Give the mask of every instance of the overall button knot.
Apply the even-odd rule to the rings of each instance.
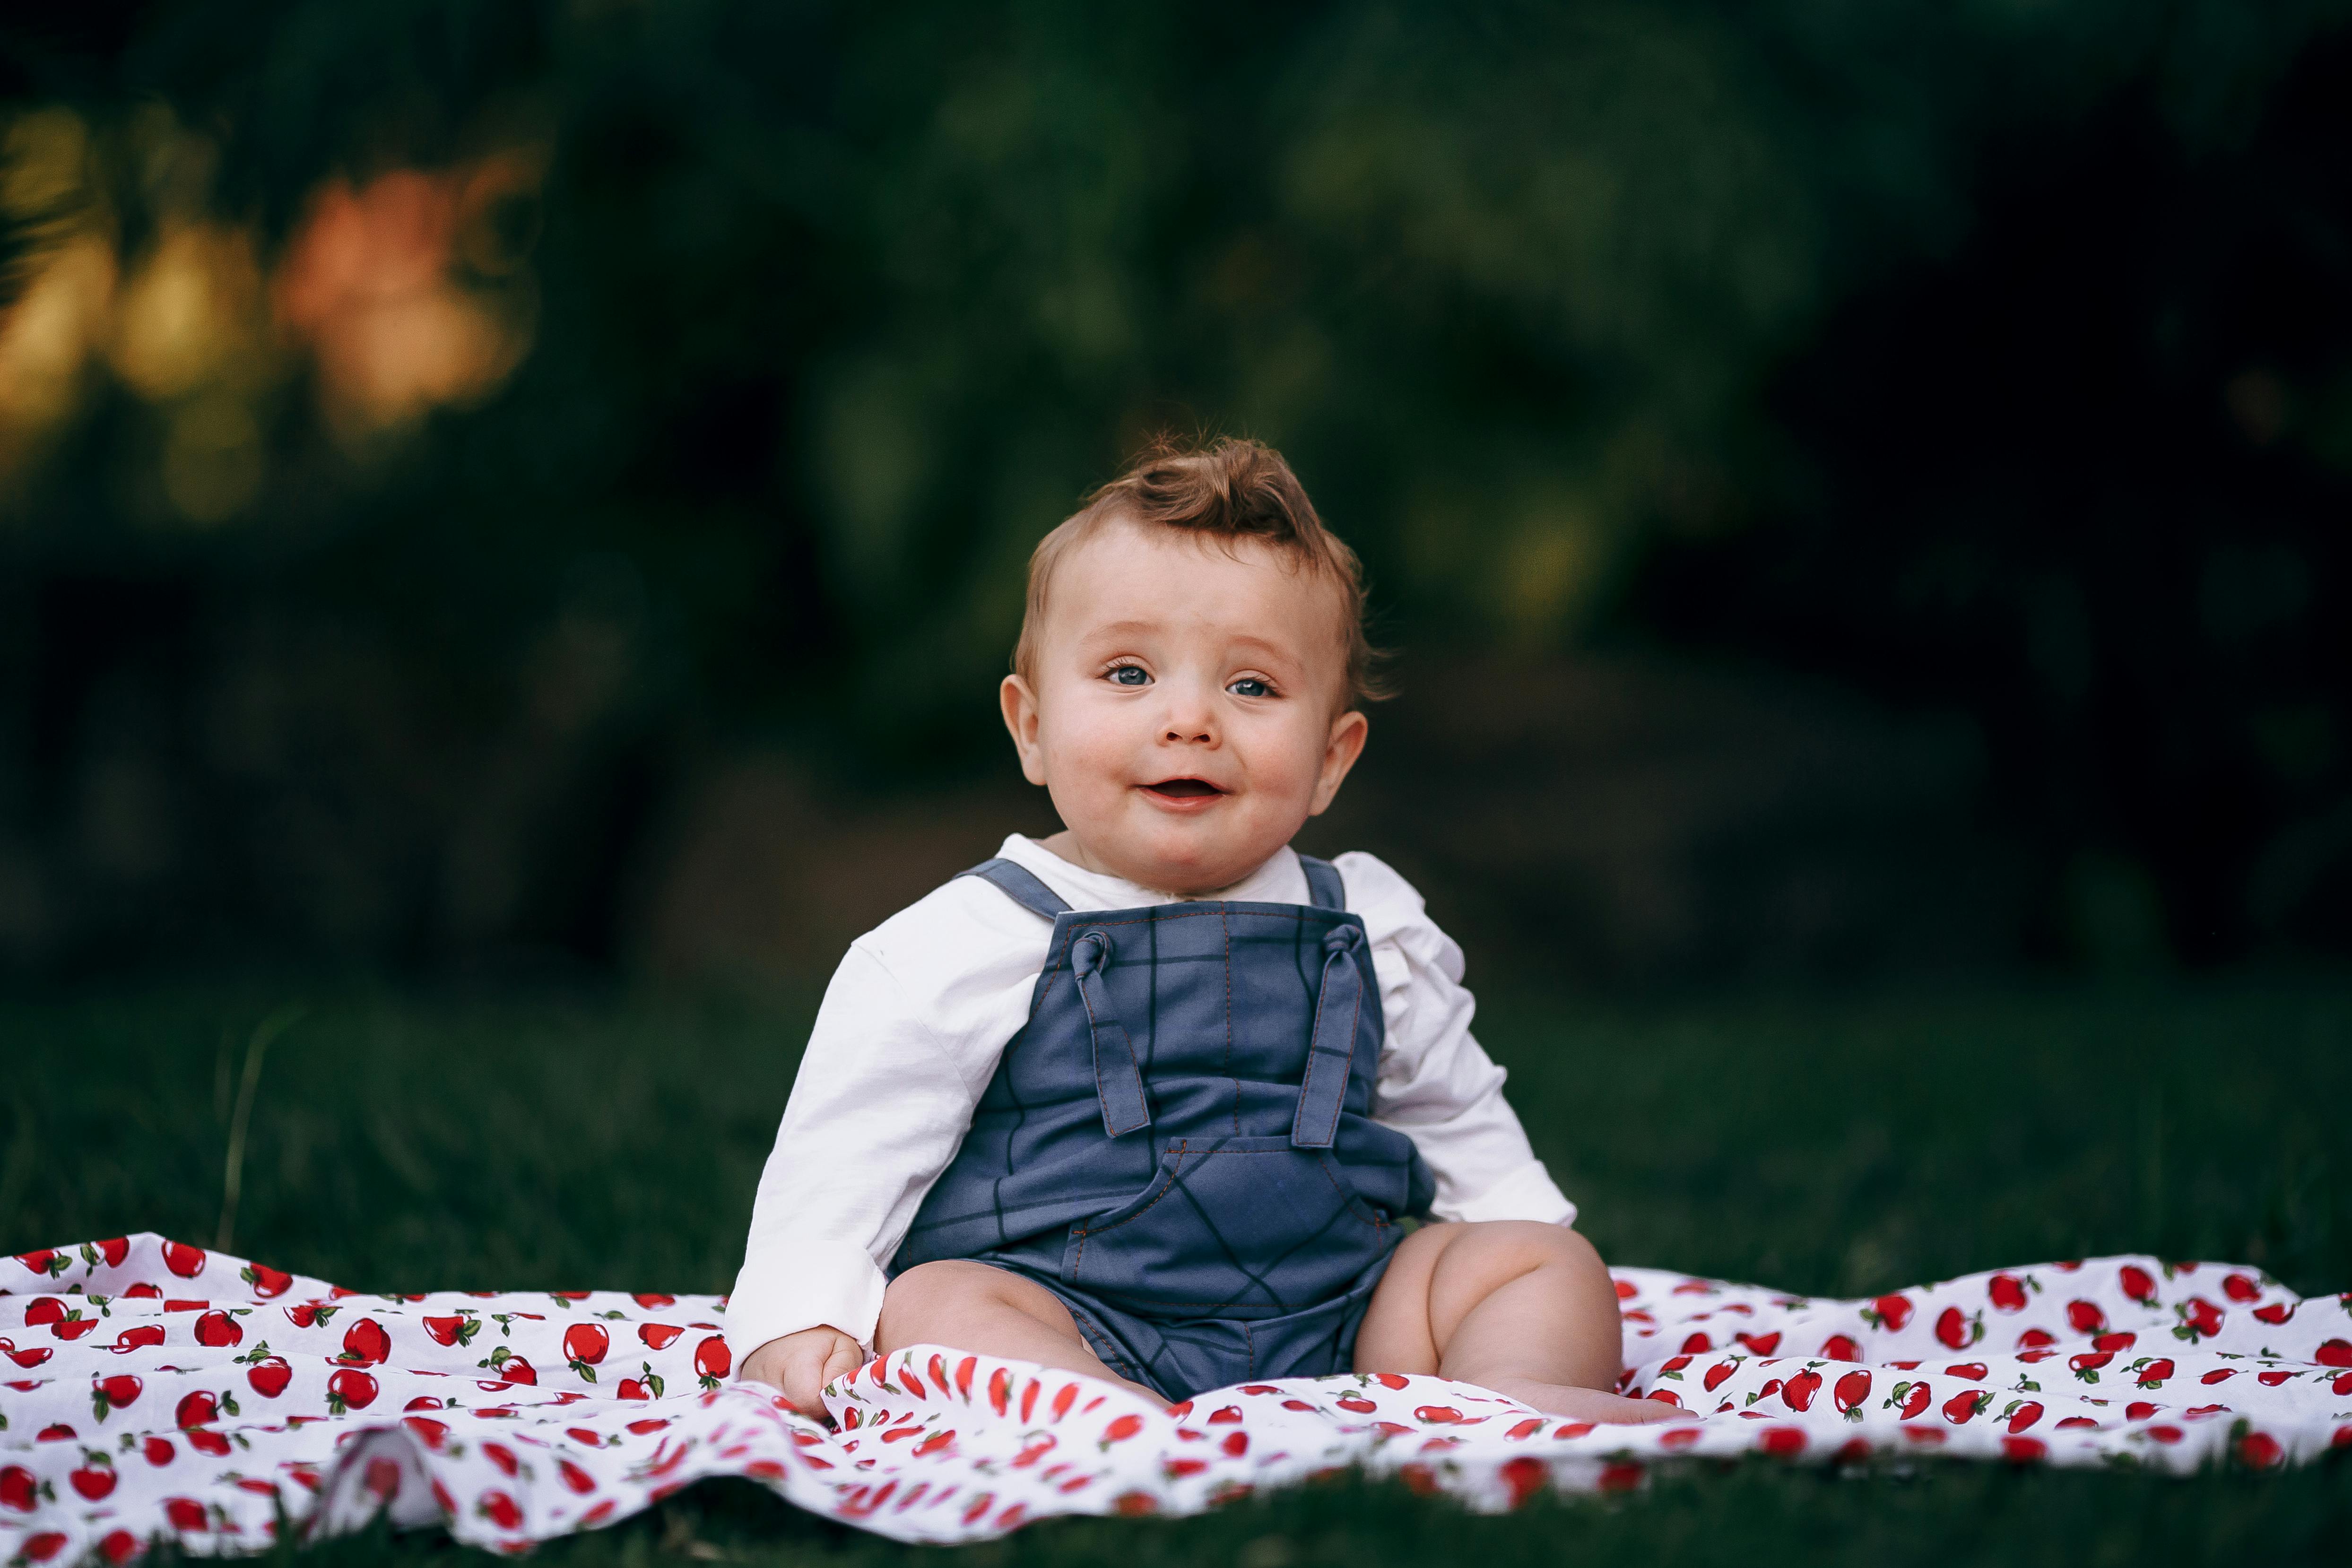
[[[1323,936],[1322,945],[1328,953],[1335,956],[1351,952],[1360,945],[1363,939],[1363,933],[1360,925],[1346,924],[1334,926]]]
[[[1082,978],[1091,976],[1108,965],[1111,953],[1111,944],[1108,935],[1098,930],[1089,930],[1080,934],[1074,946],[1071,957],[1074,970]]]

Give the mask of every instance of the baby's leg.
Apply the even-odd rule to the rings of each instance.
[[[1111,1373],[1087,1343],[1066,1307],[1050,1291],[1018,1274],[981,1262],[955,1260],[921,1264],[904,1272],[887,1286],[875,1335],[876,1353],[886,1355],[911,1344],[929,1343],[1036,1363],[1121,1385],[1165,1409],[1167,1402],[1156,1393]]]
[[[1499,1392],[1548,1413],[1601,1422],[1630,1423],[1671,1419],[1679,1413],[1659,1402],[1626,1399],[1611,1392],[1622,1369],[1620,1317],[1614,1288],[1596,1250],[1571,1228],[1533,1222],[1495,1221],[1424,1226],[1402,1242],[1375,1292],[1360,1332],[1355,1353],[1356,1371],[1433,1374]]]

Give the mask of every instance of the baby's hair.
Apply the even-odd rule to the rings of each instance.
[[[1013,656],[1013,669],[1034,685],[1038,643],[1053,578],[1062,559],[1114,520],[1183,531],[1231,551],[1239,538],[1261,539],[1290,562],[1325,580],[1334,591],[1346,666],[1340,709],[1389,695],[1374,667],[1379,655],[1365,635],[1363,570],[1355,551],[1324,526],[1296,475],[1279,453],[1255,440],[1221,437],[1202,444],[1163,433],[1152,438],[1120,476],[1093,492],[1080,510],[1044,537],[1031,555],[1024,620]]]

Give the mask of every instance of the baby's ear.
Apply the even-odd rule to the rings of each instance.
[[[1042,748],[1039,743],[1040,710],[1036,694],[1024,678],[1017,674],[1006,676],[1000,685],[1001,711],[1028,782],[1041,787],[1046,784]]]
[[[1351,709],[1334,716],[1309,815],[1320,815],[1335,799],[1341,784],[1361,754],[1368,737],[1369,718],[1362,711]]]

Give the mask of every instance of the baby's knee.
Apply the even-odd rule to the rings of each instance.
[[[1490,1268],[1519,1272],[1542,1268],[1562,1269],[1578,1274],[1606,1272],[1597,1250],[1580,1232],[1562,1225],[1526,1220],[1465,1222],[1452,1228],[1458,1233],[1449,1240],[1448,1254],[1476,1256]]]
[[[906,1344],[940,1340],[942,1332],[981,1302],[1000,1297],[1006,1277],[1003,1270],[980,1263],[956,1259],[918,1265],[898,1275],[887,1287],[875,1333],[875,1346],[879,1353]]]

